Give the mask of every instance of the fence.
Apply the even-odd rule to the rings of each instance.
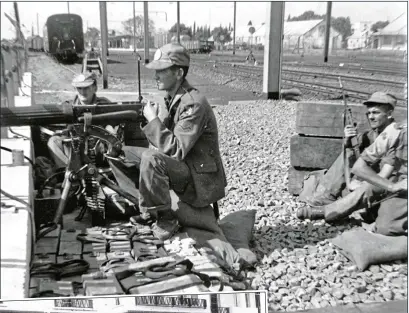
[[[13,107],[15,104],[15,96],[24,96],[30,94],[25,91],[26,87],[32,84],[25,84],[23,80],[23,74],[27,71],[28,61],[28,47],[25,39],[21,31],[19,37],[13,41],[1,40],[1,83],[0,87],[1,93],[1,107]],[[11,22],[16,29],[16,24],[11,21]]]

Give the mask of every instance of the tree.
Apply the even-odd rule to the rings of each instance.
[[[188,35],[191,39],[192,37],[192,29],[191,27],[187,27],[186,25],[182,23],[179,27],[180,33],[182,35]],[[170,33],[177,33],[177,23],[175,23],[169,30]]]
[[[316,12],[312,11],[307,11],[301,14],[301,15],[290,18],[290,15],[289,17],[289,21],[300,21],[309,20],[322,19],[326,16],[324,15],[319,15],[314,13]]]
[[[223,45],[226,43],[231,41],[232,40],[230,32],[227,27],[224,27],[224,28],[221,26],[213,29],[213,30],[211,33],[215,41]]]
[[[378,21],[371,26],[371,30],[372,32],[376,32],[381,29],[382,29],[388,25],[389,23],[389,21]]]
[[[352,35],[352,28],[351,24],[350,19],[349,17],[339,17],[335,18],[332,18],[331,21],[331,26],[342,35],[342,39],[344,42],[347,38],[348,37]]]
[[[139,15],[135,16],[135,35],[137,39],[142,40],[144,37],[144,19],[142,15]],[[134,34],[134,22],[133,18],[128,19],[122,22],[125,34],[133,36]],[[155,33],[155,26],[154,22],[150,19],[149,20],[149,33],[151,34]]]
[[[289,14],[287,18],[287,21],[291,21],[291,15]]]
[[[85,39],[85,40],[91,44],[91,47],[96,47],[98,43],[98,38],[99,40],[100,33],[99,29],[98,29],[94,27],[90,27],[90,29],[89,27],[84,35]]]

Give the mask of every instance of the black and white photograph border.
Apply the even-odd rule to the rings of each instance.
[[[262,313],[267,313],[267,291],[247,291],[243,292],[215,293],[179,294],[167,294],[120,296],[84,297],[66,298],[64,297],[52,298],[14,300],[8,300],[0,303],[0,312],[7,312],[14,313],[21,312],[40,313],[57,312],[61,313],[70,312],[99,312],[122,313],[150,312],[163,313]]]

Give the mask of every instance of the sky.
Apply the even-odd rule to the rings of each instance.
[[[391,21],[403,13],[407,11],[408,2],[395,2],[391,1],[375,2],[360,2],[356,1],[346,2],[334,1],[332,5],[332,16],[337,17],[341,16],[350,17],[351,22],[370,21],[374,22],[387,20]],[[225,26],[233,25],[234,11],[233,2],[221,1],[216,2],[196,1],[182,2],[180,4],[180,22],[192,27],[194,22],[199,26],[210,25],[212,29],[220,25]],[[28,36],[34,26],[34,34],[37,34],[37,13],[39,22],[40,36],[47,17],[53,14],[68,12],[68,2],[59,1],[45,2],[31,1],[27,2],[17,2],[23,33]],[[247,25],[250,20],[255,25],[261,25],[267,18],[267,2],[255,1],[236,1],[236,28]],[[148,2],[149,18],[154,21],[156,30],[162,28],[167,30],[177,22],[177,2],[154,1]],[[70,13],[77,13],[83,18],[84,30],[88,27],[100,28],[99,13],[99,2],[95,1],[87,2],[69,2]],[[107,2],[108,29],[121,30],[121,22],[132,17],[133,13],[133,2],[114,1],[116,2]],[[325,14],[327,2],[305,2],[285,1],[285,17],[301,15],[305,11],[311,10],[318,14]],[[14,17],[14,11],[13,2],[1,1],[1,39],[12,39],[15,35],[14,29],[3,13],[6,13]],[[135,2],[136,15],[143,15],[143,1]]]

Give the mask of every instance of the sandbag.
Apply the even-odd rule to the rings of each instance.
[[[299,195],[298,200],[300,201],[304,201],[304,202],[314,197],[314,194],[317,189],[319,183],[321,178],[323,177],[328,170],[326,169],[322,169],[324,170],[319,170],[308,173],[304,178],[302,190]]]
[[[227,240],[237,251],[242,259],[253,265],[257,262],[257,258],[255,254],[250,250],[249,244],[252,238],[252,234],[255,221],[256,210],[244,210],[231,213],[225,217],[220,221],[220,226]]]
[[[374,264],[378,264],[392,261],[406,259],[408,254],[407,236],[385,236],[380,234],[368,232],[361,228],[347,231],[333,239],[330,240],[340,251],[343,255],[356,264],[359,270],[363,271],[371,265]]]

